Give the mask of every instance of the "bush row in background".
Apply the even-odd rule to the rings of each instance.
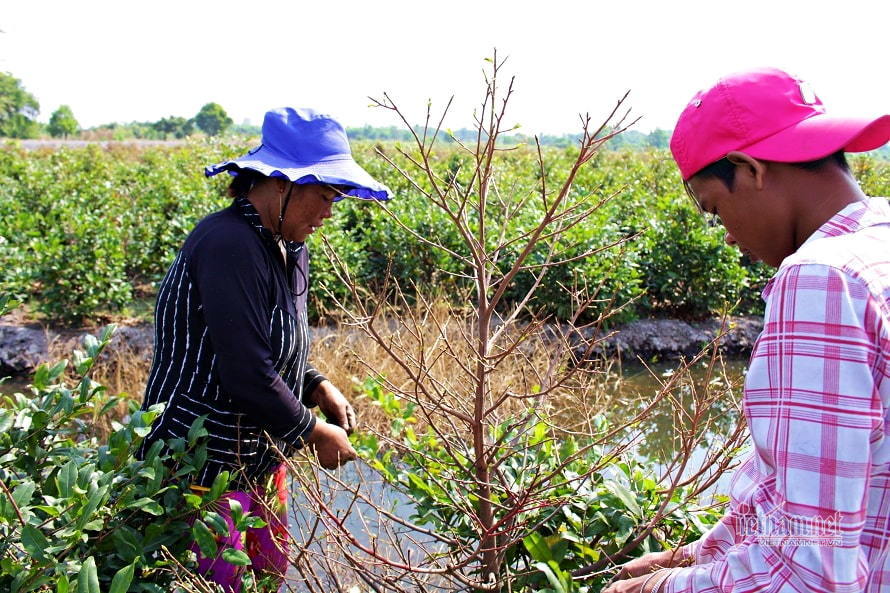
[[[171,147],[140,148],[129,146],[27,151],[10,144],[0,154],[0,289],[24,297],[54,321],[72,322],[113,312],[132,302],[135,293],[152,293],[190,228],[203,216],[226,205],[225,176],[208,180],[202,175],[203,166],[244,152],[244,142],[206,141]],[[688,198],[666,151],[602,152],[577,178],[575,191],[618,196],[569,233],[560,247],[569,257],[634,236],[629,242],[548,272],[533,308],[565,318],[572,312],[567,287],[586,286],[602,300],[619,303],[639,297],[616,321],[654,314],[694,317],[716,313],[727,303],[740,302],[740,313],[759,311],[759,290],[769,273],[763,266],[751,266],[723,242],[723,229],[707,227]],[[405,286],[409,299],[417,288],[459,301],[468,294],[459,265],[395,224],[380,207],[356,200],[342,201],[323,232],[362,285],[378,290],[389,265],[395,278],[410,278],[415,286]],[[414,232],[452,247],[460,245],[451,224],[375,152],[375,145],[360,142],[353,148],[358,161],[396,192],[391,207]],[[539,190],[542,174],[532,149],[526,147],[503,153],[498,162],[498,195],[517,201]],[[328,309],[326,291],[343,298],[347,294],[314,236],[313,295],[321,310]],[[890,167],[887,162],[857,157],[853,165],[868,194],[890,195]],[[456,148],[448,147],[431,155],[441,176],[469,183],[469,162]],[[543,172],[544,182],[569,166],[575,148],[544,150],[548,165]],[[500,222],[512,232],[531,227],[542,205],[534,198],[515,216]],[[520,299],[534,278],[530,274],[519,278],[508,294]],[[377,146],[407,170],[411,165],[390,145]],[[532,261],[543,261],[544,252],[533,254]]]
[[[74,322],[99,312],[118,309],[132,301],[135,287],[156,285],[189,229],[202,216],[226,203],[217,184],[205,182],[198,167],[202,155],[215,156],[222,153],[222,146],[210,144],[165,150],[140,150],[124,147],[108,151],[94,145],[83,148],[31,152],[8,146],[0,155],[0,286],[5,292],[23,296],[54,320]]]

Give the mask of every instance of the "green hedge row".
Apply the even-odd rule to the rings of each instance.
[[[0,290],[23,297],[54,321],[71,323],[108,314],[131,303],[135,296],[152,292],[190,229],[201,217],[229,203],[224,194],[226,178],[204,179],[203,166],[242,153],[248,146],[242,141],[210,141],[167,147],[89,147],[28,151],[9,143],[0,153]],[[533,307],[565,318],[572,307],[566,287],[587,284],[602,299],[620,303],[638,297],[621,315],[620,320],[656,314],[692,317],[712,314],[728,303],[740,302],[740,312],[758,312],[759,290],[769,272],[761,266],[751,266],[723,242],[723,229],[708,228],[682,190],[679,178],[667,152],[644,152],[603,152],[584,168],[575,183],[576,195],[617,196],[563,238],[562,246],[569,256],[635,236],[623,245],[549,271]],[[349,199],[339,204],[325,229],[325,235],[358,280],[372,290],[378,289],[388,265],[396,278],[411,279],[408,296],[418,289],[458,300],[466,294],[461,265],[417,240],[377,206]],[[411,229],[461,252],[465,251],[454,228],[440,212],[378,155],[370,142],[354,145],[355,158],[397,193],[391,207]],[[541,186],[541,172],[531,148],[521,148],[499,155],[495,170],[496,189],[505,200],[520,200]],[[347,296],[314,236],[313,297],[322,309],[330,295]],[[890,164],[862,157],[854,159],[854,168],[865,189],[873,195],[890,195]],[[438,174],[468,180],[468,158],[452,147],[435,152],[431,158]],[[570,166],[577,149],[545,149],[545,180],[553,187]],[[541,203],[530,199],[529,205],[510,217],[491,216],[491,226],[517,233],[533,224]],[[507,296],[519,299],[534,279],[529,275],[519,277]],[[409,171],[411,164],[391,144],[379,147]],[[500,261],[510,261],[509,248]],[[541,250],[531,260],[544,258]]]

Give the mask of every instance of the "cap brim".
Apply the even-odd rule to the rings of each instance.
[[[236,159],[222,162],[205,168],[205,176],[210,177],[226,171],[236,176],[239,169],[251,169],[269,177],[283,177],[294,183],[321,183],[346,186],[343,194],[366,200],[388,200],[393,196],[390,189],[373,178],[351,158],[332,159],[304,165],[286,161],[264,146],[258,149]]]
[[[890,114],[874,118],[839,117],[825,114],[820,114],[806,119],[767,138],[739,150],[759,159],[780,162],[803,162],[820,159],[842,150],[846,152],[862,152],[876,149],[890,141]]]

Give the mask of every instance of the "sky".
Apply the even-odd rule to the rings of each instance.
[[[751,67],[776,66],[807,79],[830,111],[863,115],[890,113],[890,78],[888,74],[890,1],[750,0],[733,3],[716,0],[606,0],[525,2],[492,0],[403,1],[301,0],[204,1],[192,0],[138,2],[5,0],[0,15],[0,70],[13,74],[40,101],[40,120],[45,122],[59,105],[68,104],[83,128],[111,122],[153,121],[169,115],[192,117],[207,101],[220,103],[235,122],[261,123],[264,111],[278,106],[313,107],[333,115],[347,127],[401,125],[395,113],[370,106],[372,97],[392,96],[411,123],[422,123],[429,101],[437,117],[451,96],[455,98],[444,125],[451,128],[471,127],[482,100],[487,57],[508,58],[501,73],[504,81],[516,76],[506,118],[524,133],[562,134],[579,132],[580,113],[601,122],[625,93],[631,118],[641,117],[636,130],[669,129],[694,92],[727,73]]]

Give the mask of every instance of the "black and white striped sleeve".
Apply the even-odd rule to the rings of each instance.
[[[313,393],[320,383],[328,379],[316,369],[308,364],[304,377],[302,389],[301,400],[306,407],[314,407],[318,404],[313,397]]]

